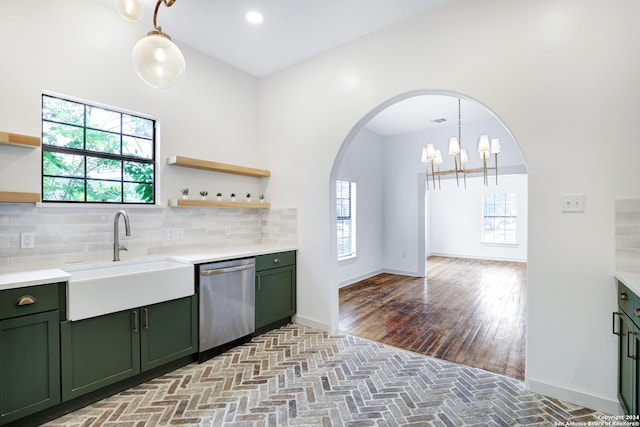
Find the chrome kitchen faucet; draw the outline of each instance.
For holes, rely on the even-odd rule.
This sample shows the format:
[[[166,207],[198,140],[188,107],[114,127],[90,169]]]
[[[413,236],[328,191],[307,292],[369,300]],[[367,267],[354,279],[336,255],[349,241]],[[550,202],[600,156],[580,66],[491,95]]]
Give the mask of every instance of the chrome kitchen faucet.
[[[119,217],[123,216],[125,224],[125,230],[126,236],[131,236],[129,217],[125,210],[118,210],[115,215],[114,224],[114,233],[113,256],[113,261],[120,261],[120,257],[119,253],[123,250],[127,250],[126,246],[120,246],[119,241]]]

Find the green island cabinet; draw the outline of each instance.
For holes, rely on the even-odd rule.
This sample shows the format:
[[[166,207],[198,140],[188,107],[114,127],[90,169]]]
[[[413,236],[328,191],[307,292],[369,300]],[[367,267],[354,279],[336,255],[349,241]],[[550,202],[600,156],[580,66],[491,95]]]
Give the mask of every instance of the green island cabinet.
[[[62,357],[62,400],[66,401],[115,383],[151,369],[197,352],[197,296],[187,297],[138,308],[72,322],[62,322],[61,327]]]
[[[0,291],[0,426],[60,403],[60,350],[59,325],[65,314],[65,283],[55,283]]]
[[[640,392],[639,388],[640,362],[639,354],[640,350],[640,297],[633,292],[622,283],[618,281],[618,311],[613,313],[613,333],[619,335],[618,368],[618,398],[623,409],[627,415],[640,415]]]
[[[296,311],[296,251],[283,252],[257,256],[256,261],[255,300],[255,327],[257,333],[276,325],[291,322],[291,317]]]

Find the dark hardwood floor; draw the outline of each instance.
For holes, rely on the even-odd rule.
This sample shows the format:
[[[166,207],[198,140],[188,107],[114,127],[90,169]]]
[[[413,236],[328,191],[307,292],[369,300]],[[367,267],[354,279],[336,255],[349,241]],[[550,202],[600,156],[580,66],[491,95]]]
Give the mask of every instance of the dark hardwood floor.
[[[526,263],[520,263],[438,257],[429,257],[427,261],[427,279],[388,274],[381,274],[340,289],[340,330],[347,333],[456,363],[474,367],[524,380],[526,301]]]

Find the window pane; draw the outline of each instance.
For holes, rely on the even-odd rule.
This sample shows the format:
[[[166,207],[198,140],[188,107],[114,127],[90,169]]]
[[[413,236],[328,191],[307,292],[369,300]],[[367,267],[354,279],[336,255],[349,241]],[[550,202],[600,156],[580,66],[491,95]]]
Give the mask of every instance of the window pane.
[[[54,201],[84,201],[84,180],[80,179],[53,177],[43,177],[43,199]]]
[[[47,96],[43,96],[43,119],[82,126],[84,125],[84,105],[79,103],[74,102]]]
[[[122,150],[125,155],[148,159],[153,158],[153,143],[151,140],[147,139],[124,136],[123,139],[123,145]]]
[[[128,162],[123,162],[124,168],[124,180],[129,181],[144,182],[149,183],[153,182],[153,165],[144,163],[134,162]]]
[[[516,208],[516,193],[488,193],[483,196],[483,207],[484,211],[483,226],[483,240],[487,241],[504,242],[516,242],[516,229],[517,225]]]
[[[121,184],[120,182],[93,180],[87,180],[87,201],[92,202],[122,202]]]
[[[73,177],[84,177],[84,156],[50,152],[45,151],[43,154],[43,175],[51,175]]]
[[[49,145],[70,148],[82,149],[84,137],[83,128],[47,122],[43,122],[43,136],[42,143],[45,145]]]
[[[146,184],[126,183],[123,184],[124,188],[124,202],[133,203],[146,203],[153,202],[153,186],[150,184]]]
[[[87,138],[86,147],[87,150],[105,153],[116,154],[121,154],[120,141],[120,136],[118,135],[105,132],[87,129],[86,138]]]
[[[86,109],[87,114],[86,117],[86,127],[113,132],[120,133],[120,128],[121,115],[120,113],[93,106],[87,106]]]
[[[122,162],[118,160],[94,157],[87,157],[87,178],[98,178],[121,181],[122,177]]]
[[[125,114],[122,115],[123,126],[122,133],[129,135],[151,139],[153,138],[153,120],[138,117]]]

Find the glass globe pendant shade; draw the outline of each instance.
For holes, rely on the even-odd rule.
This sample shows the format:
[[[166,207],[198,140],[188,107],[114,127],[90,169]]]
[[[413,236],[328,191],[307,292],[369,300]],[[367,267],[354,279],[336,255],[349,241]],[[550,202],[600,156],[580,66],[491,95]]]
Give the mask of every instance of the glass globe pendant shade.
[[[142,16],[144,11],[144,7],[141,0],[115,0],[115,6],[117,11],[121,17],[127,21],[131,22],[135,22],[140,20]]]
[[[175,45],[167,35],[159,31],[152,31],[135,45],[132,54],[134,67],[140,78],[153,87],[166,89],[175,85],[185,71],[185,60],[183,55],[179,48]]]

